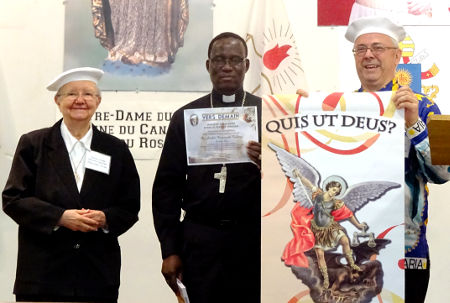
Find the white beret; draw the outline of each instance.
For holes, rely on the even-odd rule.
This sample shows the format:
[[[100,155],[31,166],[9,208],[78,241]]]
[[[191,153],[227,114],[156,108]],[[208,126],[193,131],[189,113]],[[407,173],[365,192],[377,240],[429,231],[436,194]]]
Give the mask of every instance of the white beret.
[[[104,73],[102,70],[96,68],[88,67],[82,67],[80,68],[76,68],[68,70],[64,72],[59,75],[47,85],[47,90],[52,91],[57,91],[64,85],[70,82],[74,81],[78,81],[85,80],[95,82],[93,83],[98,84],[98,82]]]
[[[364,34],[373,33],[377,33],[384,34],[393,38],[398,42],[402,42],[406,35],[404,28],[385,17],[375,16],[365,17],[358,19],[354,21],[349,25],[345,34],[345,38],[351,42],[354,43],[356,39],[360,36]]]

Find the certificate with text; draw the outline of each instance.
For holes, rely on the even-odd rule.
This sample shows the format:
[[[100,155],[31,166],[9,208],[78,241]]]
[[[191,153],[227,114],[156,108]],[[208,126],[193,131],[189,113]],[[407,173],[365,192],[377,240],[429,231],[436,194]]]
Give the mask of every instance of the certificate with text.
[[[258,141],[258,133],[257,108],[253,106],[245,107],[228,107],[189,109],[184,110],[184,119],[186,144],[187,162],[188,165],[220,164],[231,163],[250,162],[246,148],[247,143],[251,140]]]

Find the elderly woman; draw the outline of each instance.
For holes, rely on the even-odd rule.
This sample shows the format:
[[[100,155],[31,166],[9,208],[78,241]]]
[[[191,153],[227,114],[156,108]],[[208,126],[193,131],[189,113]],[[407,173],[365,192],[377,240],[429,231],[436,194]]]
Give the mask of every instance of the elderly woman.
[[[90,121],[101,101],[100,92],[96,85],[104,72],[93,68],[77,68],[61,73],[46,89],[56,91],[55,102],[64,117],[51,127],[33,131],[22,136],[19,141],[8,180],[3,192],[3,209],[19,226],[18,262],[14,290],[17,301],[116,302],[119,288],[121,259],[118,237],[132,226],[137,220],[140,207],[140,190],[139,177],[131,153],[124,142],[110,135],[100,132]]]

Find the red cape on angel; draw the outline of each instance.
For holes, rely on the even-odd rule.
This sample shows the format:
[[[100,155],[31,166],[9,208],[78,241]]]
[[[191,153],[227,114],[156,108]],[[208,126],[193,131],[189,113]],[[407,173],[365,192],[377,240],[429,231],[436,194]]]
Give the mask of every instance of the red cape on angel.
[[[289,266],[293,265],[299,267],[309,267],[308,261],[304,253],[305,252],[313,248],[315,244],[315,238],[313,233],[311,230],[311,220],[314,218],[310,208],[305,208],[299,205],[301,204],[296,202],[291,213],[292,220],[291,223],[291,229],[293,233],[293,239],[288,242],[285,248],[281,259]],[[340,221],[353,216],[353,212],[344,205],[338,209],[331,212],[331,214],[334,218],[335,221]]]

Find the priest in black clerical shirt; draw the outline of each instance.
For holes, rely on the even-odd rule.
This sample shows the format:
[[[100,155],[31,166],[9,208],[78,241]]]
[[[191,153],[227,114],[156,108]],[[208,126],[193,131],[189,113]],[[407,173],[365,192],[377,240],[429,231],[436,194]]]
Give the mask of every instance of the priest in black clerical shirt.
[[[191,166],[187,165],[184,113],[185,109],[224,107],[256,106],[258,115],[258,133],[260,137],[261,99],[243,90],[243,81],[249,66],[246,43],[241,37],[233,33],[226,32],[218,35],[210,42],[206,67],[210,75],[213,88],[211,93],[183,106],[175,112],[171,120],[153,186],[153,212],[155,229],[161,244],[162,261],[162,272],[168,284],[176,294],[180,295],[177,283],[178,278],[185,286],[191,303],[249,302],[260,302],[260,189],[261,185],[260,163],[261,145],[253,140],[247,143],[247,153],[252,162],[217,165],[199,165]]]

